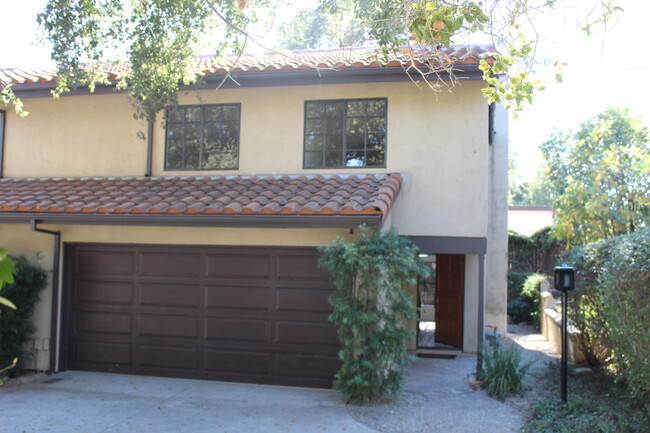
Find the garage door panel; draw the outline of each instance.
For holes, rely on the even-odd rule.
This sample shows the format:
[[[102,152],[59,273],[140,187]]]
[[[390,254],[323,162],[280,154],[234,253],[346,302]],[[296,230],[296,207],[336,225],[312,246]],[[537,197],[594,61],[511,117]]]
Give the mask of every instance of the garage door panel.
[[[206,328],[205,332],[206,340],[220,340],[249,342],[266,343],[270,343],[270,324],[264,320],[245,320],[225,318],[205,318]]]
[[[76,273],[80,275],[132,275],[135,271],[135,254],[131,252],[112,252],[90,251],[79,252],[76,262]]]
[[[74,317],[74,330],[78,333],[100,333],[113,334],[130,335],[134,332],[133,321],[133,316],[129,314],[104,311],[77,311]]]
[[[139,314],[137,322],[137,335],[142,336],[164,337],[177,338],[188,338],[197,339],[199,336],[199,319],[196,317],[146,314]]]
[[[97,341],[77,340],[74,345],[75,359],[81,363],[96,363],[110,365],[130,365],[132,358],[132,346],[130,342],[123,343],[102,341]]]
[[[276,307],[278,311],[308,311],[330,313],[332,309],[328,301],[328,299],[332,292],[331,290],[316,289],[308,290],[304,289],[278,288],[276,291]]]
[[[278,353],[275,358],[275,365],[276,373],[281,376],[312,378],[331,379],[336,373],[342,364],[337,357],[331,357],[297,354]]]
[[[318,257],[313,253],[306,255],[278,255],[277,260],[277,278],[280,280],[294,280],[298,279],[308,281],[329,281],[329,275],[326,270],[318,267],[317,260]]]
[[[160,283],[141,283],[139,289],[139,306],[184,307],[199,307],[201,304],[202,292],[203,290],[200,285]]]
[[[248,310],[262,310],[266,311],[270,310],[270,305],[269,292],[268,288],[262,287],[211,286],[207,288],[207,296],[206,307],[210,308]]]
[[[340,348],[335,326],[326,320],[331,311],[327,299],[333,290],[325,271],[317,268],[318,252],[314,247],[252,247],[124,245],[81,245],[67,244],[66,248],[67,282],[69,288],[67,368],[101,371],[290,385],[330,387],[339,364],[337,353]]]
[[[143,252],[140,256],[140,274],[147,276],[160,276],[189,277],[197,278],[201,276],[201,256],[197,253],[182,253],[162,252],[158,253],[152,252]]]
[[[207,278],[237,278],[252,279],[267,279],[271,269],[271,259],[268,255],[238,254],[207,254]]]
[[[138,345],[136,349],[136,359],[137,366],[142,367],[167,368],[193,370],[198,369],[199,363],[199,350],[195,348],[174,347],[147,345]]]
[[[135,284],[127,282],[105,281],[91,281],[77,280],[75,294],[76,292],[76,303],[93,303],[123,305],[132,305],[134,298]]]
[[[340,346],[336,328],[333,324],[325,323],[297,322],[276,322],[276,343],[283,344],[316,345],[337,347]]]
[[[270,373],[270,363],[269,354],[265,353],[243,351],[221,350],[205,350],[205,361],[206,369],[211,372],[248,374],[268,376]]]

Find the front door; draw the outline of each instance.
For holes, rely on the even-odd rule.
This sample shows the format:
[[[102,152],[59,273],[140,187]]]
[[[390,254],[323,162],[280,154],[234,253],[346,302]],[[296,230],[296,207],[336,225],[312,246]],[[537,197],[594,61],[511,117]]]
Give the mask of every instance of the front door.
[[[463,320],[464,286],[465,255],[439,254],[436,258],[436,282],[435,333],[435,342],[458,347],[462,347],[463,341]]]

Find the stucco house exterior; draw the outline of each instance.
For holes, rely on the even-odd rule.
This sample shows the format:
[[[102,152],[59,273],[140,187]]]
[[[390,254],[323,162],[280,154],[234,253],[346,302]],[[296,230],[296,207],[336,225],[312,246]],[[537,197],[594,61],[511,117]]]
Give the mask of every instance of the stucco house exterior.
[[[347,49],[243,56],[220,90],[213,90],[231,67],[232,59],[198,58],[197,63],[207,71],[204,86],[180,93],[180,105],[153,125],[134,119],[128,97],[107,85],[91,93],[82,88],[55,100],[49,95],[57,80],[54,70],[0,69],[0,83],[10,83],[30,114],[22,119],[9,107],[0,107],[0,245],[28,257],[39,251],[41,265],[52,273],[48,289],[43,293],[34,319],[38,329],[29,348],[35,353],[33,368],[54,371],[69,369],[327,387],[339,365],[336,329],[327,320],[332,287],[326,271],[317,267],[318,246],[330,244],[335,236],[351,239],[360,224],[379,229],[394,226],[417,245],[436,272],[429,295],[435,329],[433,349],[475,352],[485,330],[506,328],[507,212],[507,114],[499,107],[489,107],[482,96],[478,61],[491,55],[488,47],[461,47],[451,53],[460,82],[451,92],[437,92],[416,83],[422,77],[404,72],[409,60],[394,56],[380,66],[369,49]],[[414,298],[424,305],[419,288],[412,288]],[[107,69],[108,78],[117,78],[120,71]]]

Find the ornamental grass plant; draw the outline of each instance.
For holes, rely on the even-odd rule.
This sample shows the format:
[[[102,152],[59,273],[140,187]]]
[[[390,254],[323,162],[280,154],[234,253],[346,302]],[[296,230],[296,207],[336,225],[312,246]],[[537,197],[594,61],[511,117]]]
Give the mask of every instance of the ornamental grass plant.
[[[482,386],[490,396],[503,400],[509,395],[516,394],[522,394],[523,390],[523,381],[533,362],[522,362],[521,350],[516,346],[512,344],[490,344],[485,346],[481,350],[483,364],[482,368],[478,370],[476,375]]]

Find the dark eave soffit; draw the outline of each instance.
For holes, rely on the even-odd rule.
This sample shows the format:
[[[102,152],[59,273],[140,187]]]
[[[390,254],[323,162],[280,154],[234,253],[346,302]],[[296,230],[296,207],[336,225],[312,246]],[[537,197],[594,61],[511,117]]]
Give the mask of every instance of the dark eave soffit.
[[[422,81],[423,77],[418,73],[414,71],[407,74],[402,67],[362,67],[336,70],[330,69],[315,69],[280,71],[258,71],[236,72],[230,74],[237,83],[228,78],[223,84],[222,88],[286,86],[335,84],[389,82]],[[31,98],[52,96],[50,91],[56,87],[56,83],[33,83],[29,84],[17,84],[12,87],[15,94],[22,98]],[[482,72],[478,70],[476,65],[459,65],[454,68],[457,80],[482,80]],[[203,77],[203,83],[185,89],[214,89],[223,79],[225,74],[211,74]],[[94,94],[109,94],[117,92],[112,84],[111,86],[97,86]],[[63,94],[63,96],[84,95],[92,94],[84,87]]]
[[[382,224],[381,217],[377,215],[344,216],[340,215],[212,215],[160,214],[82,214],[18,212],[12,213],[0,213],[0,223],[30,223],[35,220],[38,224],[65,225],[84,225],[153,226],[202,227],[281,228],[354,228],[364,224],[372,228],[380,228]]]

